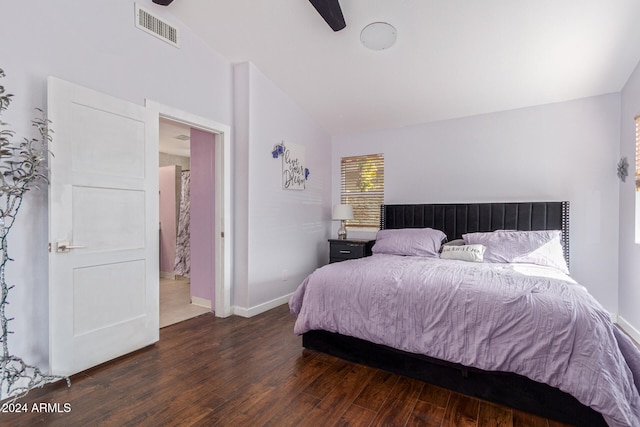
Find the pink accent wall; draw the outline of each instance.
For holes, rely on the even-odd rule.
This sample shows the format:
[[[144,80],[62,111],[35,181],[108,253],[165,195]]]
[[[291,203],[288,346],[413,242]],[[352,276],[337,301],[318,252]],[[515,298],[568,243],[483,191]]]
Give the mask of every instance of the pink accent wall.
[[[214,251],[215,213],[215,199],[214,195],[215,183],[214,157],[215,153],[215,135],[210,133],[191,128],[191,186],[190,190],[191,202],[190,206],[191,284],[191,296],[203,298],[211,301],[211,306],[215,307],[215,255]]]
[[[159,167],[159,218],[160,222],[159,253],[159,262],[160,272],[167,273],[173,273],[175,264],[176,242],[176,227],[177,223],[176,212],[176,180],[178,173],[176,165]]]

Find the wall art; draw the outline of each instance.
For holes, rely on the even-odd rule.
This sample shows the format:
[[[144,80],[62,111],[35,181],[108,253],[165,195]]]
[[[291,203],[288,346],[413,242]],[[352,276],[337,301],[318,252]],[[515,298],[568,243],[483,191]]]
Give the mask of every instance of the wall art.
[[[273,158],[282,158],[282,185],[283,189],[292,190],[304,190],[306,187],[306,182],[310,174],[308,168],[304,167],[305,161],[305,147],[297,144],[283,144],[285,142],[275,145],[272,154]]]

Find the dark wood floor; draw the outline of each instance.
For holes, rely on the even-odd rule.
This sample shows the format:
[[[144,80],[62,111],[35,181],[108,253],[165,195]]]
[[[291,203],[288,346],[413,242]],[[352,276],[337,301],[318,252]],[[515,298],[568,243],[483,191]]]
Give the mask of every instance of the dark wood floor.
[[[558,427],[562,424],[454,393],[421,382],[352,363],[301,348],[301,338],[293,334],[293,320],[286,305],[250,319],[235,317],[220,320],[209,314],[162,329],[158,344],[74,376],[69,390],[61,382],[35,390],[19,402],[26,405],[27,413],[0,413],[0,425],[15,426],[207,426],[432,426],[533,426]],[[33,410],[33,405],[39,406],[50,402],[49,409],[59,409],[59,413],[40,413]]]

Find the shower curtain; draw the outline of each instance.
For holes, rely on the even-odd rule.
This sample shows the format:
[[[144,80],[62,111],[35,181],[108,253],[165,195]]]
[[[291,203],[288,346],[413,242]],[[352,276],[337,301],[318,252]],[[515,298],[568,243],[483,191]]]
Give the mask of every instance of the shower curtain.
[[[176,242],[176,255],[174,273],[181,276],[190,277],[190,171],[186,170],[181,172],[181,193],[179,214],[179,218]]]

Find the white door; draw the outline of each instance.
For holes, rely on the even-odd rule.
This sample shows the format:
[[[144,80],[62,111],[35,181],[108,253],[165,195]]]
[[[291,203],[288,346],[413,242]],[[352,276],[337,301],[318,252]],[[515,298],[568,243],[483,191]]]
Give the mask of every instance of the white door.
[[[50,158],[49,217],[50,256],[49,263],[50,370],[53,374],[70,375],[153,343],[159,339],[158,216],[158,118],[144,107],[51,77],[48,81],[48,115],[54,132]]]

